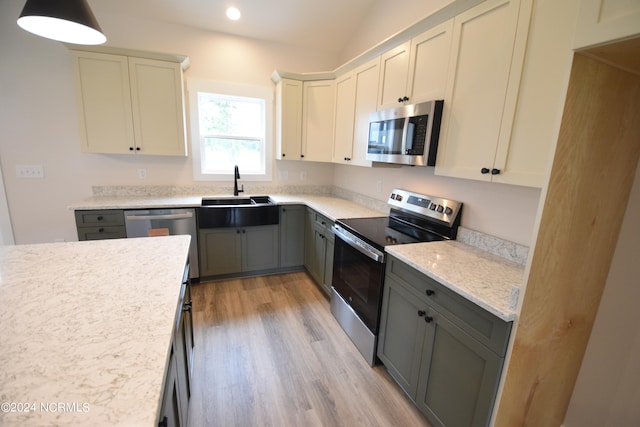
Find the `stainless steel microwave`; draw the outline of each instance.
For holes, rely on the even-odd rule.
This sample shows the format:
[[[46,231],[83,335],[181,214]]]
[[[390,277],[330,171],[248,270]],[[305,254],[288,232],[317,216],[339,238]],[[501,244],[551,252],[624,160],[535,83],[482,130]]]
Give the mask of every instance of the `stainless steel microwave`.
[[[435,100],[433,101],[404,106],[392,109],[375,112],[370,114],[369,135],[366,159],[371,161],[416,166],[435,166],[444,100]]]

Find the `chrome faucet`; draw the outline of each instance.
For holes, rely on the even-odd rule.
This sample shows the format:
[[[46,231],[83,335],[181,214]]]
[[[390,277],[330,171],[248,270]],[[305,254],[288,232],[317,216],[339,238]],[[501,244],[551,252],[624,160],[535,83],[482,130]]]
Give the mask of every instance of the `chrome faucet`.
[[[240,179],[239,169],[237,165],[235,165],[234,172],[234,196],[238,196],[239,192],[244,192],[244,188],[243,183],[240,189],[238,189],[238,181],[236,180]]]

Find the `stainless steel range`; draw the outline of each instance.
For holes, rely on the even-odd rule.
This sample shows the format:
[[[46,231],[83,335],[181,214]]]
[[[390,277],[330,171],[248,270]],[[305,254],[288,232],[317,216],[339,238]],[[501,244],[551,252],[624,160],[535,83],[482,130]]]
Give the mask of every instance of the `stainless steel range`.
[[[368,362],[373,366],[376,362],[376,349],[384,282],[386,258],[385,247],[390,245],[438,241],[456,239],[463,203],[411,192],[395,188],[390,195],[388,202],[390,209],[389,216],[368,218],[338,219],[333,228],[336,237],[335,242],[331,304],[331,312]]]

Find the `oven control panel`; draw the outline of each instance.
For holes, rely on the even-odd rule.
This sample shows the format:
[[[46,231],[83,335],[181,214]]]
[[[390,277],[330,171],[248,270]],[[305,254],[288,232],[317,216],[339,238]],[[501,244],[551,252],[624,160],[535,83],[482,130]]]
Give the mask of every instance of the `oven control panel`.
[[[396,208],[437,219],[446,223],[451,224],[454,222],[462,205],[462,203],[442,198],[415,193],[399,189],[394,189],[391,193],[388,202],[389,205]]]

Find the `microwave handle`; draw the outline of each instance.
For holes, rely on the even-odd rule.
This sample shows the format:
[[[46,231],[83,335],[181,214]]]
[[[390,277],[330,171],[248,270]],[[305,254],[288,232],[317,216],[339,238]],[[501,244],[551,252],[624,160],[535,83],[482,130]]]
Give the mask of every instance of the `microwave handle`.
[[[408,119],[410,118],[407,118],[406,127],[405,125],[404,132],[405,134],[403,135],[404,143],[405,148],[404,153],[406,153],[413,148],[413,143],[415,127],[415,124]]]

